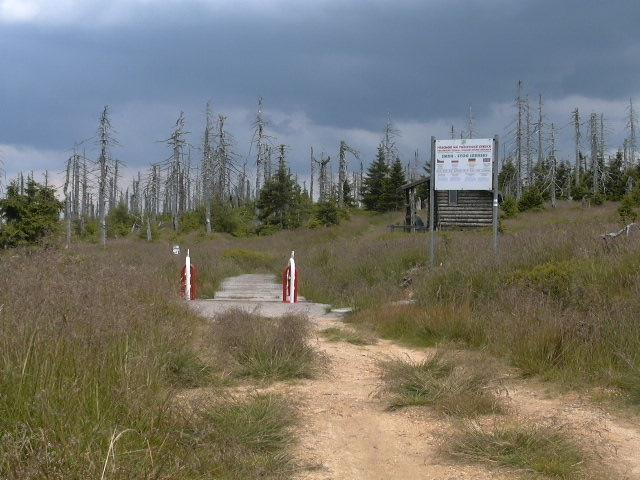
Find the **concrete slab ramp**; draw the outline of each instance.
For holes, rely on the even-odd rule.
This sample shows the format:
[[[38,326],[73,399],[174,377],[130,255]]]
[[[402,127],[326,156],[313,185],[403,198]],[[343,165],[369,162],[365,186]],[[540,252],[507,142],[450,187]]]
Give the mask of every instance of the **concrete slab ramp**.
[[[213,317],[232,309],[239,309],[269,317],[278,317],[288,314],[304,314],[312,318],[318,318],[326,315],[330,307],[329,305],[307,302],[303,297],[299,297],[299,303],[291,304],[282,302],[282,287],[273,274],[246,274],[225,279],[222,283],[220,291],[216,293],[214,299],[205,299],[190,301],[189,305],[199,314],[206,317]]]

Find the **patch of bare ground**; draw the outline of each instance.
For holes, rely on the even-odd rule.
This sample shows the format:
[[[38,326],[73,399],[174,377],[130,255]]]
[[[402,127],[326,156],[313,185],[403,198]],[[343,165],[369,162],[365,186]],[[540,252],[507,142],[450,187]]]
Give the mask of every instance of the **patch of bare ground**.
[[[293,455],[298,466],[296,480],[415,479],[509,479],[522,477],[517,471],[455,461],[443,454],[448,442],[459,430],[459,422],[428,407],[407,407],[390,412],[388,401],[380,395],[381,383],[380,359],[398,358],[418,363],[434,353],[434,349],[412,349],[385,340],[369,345],[357,345],[341,341],[330,341],[320,332],[328,328],[350,329],[338,319],[314,319],[313,347],[324,356],[325,369],[314,378],[290,380],[271,384],[242,380],[225,390],[230,398],[241,398],[258,393],[276,393],[284,396],[297,410],[296,442]],[[637,418],[627,419],[599,407],[582,395],[553,392],[543,384],[531,379],[521,379],[508,374],[502,376],[508,414],[483,416],[475,421],[486,427],[515,421],[524,424],[558,424],[583,447],[595,464],[600,464],[605,473],[596,478],[640,479],[640,425]],[[208,387],[183,391],[178,398],[188,403],[205,401],[213,390]]]
[[[453,465],[439,455],[439,447],[451,428],[446,419],[419,408],[409,408],[390,412],[386,403],[376,395],[380,386],[379,359],[386,357],[397,357],[420,361],[428,352],[404,348],[387,341],[380,341],[377,345],[358,346],[343,342],[331,342],[318,335],[315,346],[329,358],[327,374],[317,379],[285,387],[299,400],[300,423],[297,456],[302,468],[297,478],[310,480],[347,479],[461,479],[507,478],[478,466]],[[339,325],[339,322],[323,321],[320,328]]]
[[[622,479],[640,479],[640,419],[632,415],[624,417],[591,402],[583,395],[575,393],[560,393],[550,391],[548,387],[531,379],[524,379],[510,382],[508,386],[512,405],[522,415],[540,421],[551,418],[560,423],[582,443],[593,445],[601,463],[607,471],[614,472]]]
[[[320,378],[277,387],[288,393],[299,405],[299,439],[296,456],[302,468],[297,478],[309,480],[348,479],[453,479],[512,478],[520,476],[513,471],[452,462],[442,455],[442,447],[456,431],[456,422],[425,407],[411,407],[389,412],[387,403],[376,394],[380,391],[379,359],[393,357],[419,362],[432,353],[432,349],[410,349],[385,340],[373,345],[358,346],[343,342],[331,342],[318,335],[314,346],[328,357],[328,371]],[[601,464],[605,478],[640,479],[640,426],[636,420],[623,419],[596,406],[577,394],[549,394],[545,386],[529,379],[524,380],[508,378],[503,382],[508,394],[509,416],[488,416],[480,422],[498,424],[515,420],[525,422],[562,424],[563,428],[575,438],[595,464]],[[334,326],[342,326],[341,322],[322,320],[317,326],[318,330]]]

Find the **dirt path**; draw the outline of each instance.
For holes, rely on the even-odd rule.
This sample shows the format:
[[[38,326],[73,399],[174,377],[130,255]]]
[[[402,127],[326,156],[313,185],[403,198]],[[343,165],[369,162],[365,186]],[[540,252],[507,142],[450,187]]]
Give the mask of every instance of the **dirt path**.
[[[423,408],[408,408],[393,412],[385,410],[385,403],[376,396],[379,384],[378,360],[388,356],[421,360],[430,350],[415,350],[384,341],[369,346],[357,346],[342,342],[330,342],[317,335],[316,348],[328,357],[327,373],[320,378],[285,387],[286,393],[300,399],[301,426],[298,456],[304,469],[299,479],[317,480],[340,479],[497,479],[514,477],[477,466],[465,466],[447,462],[439,453],[439,446],[452,432],[451,422]],[[549,394],[543,385],[530,380],[509,380],[506,384],[512,415],[536,421],[554,421],[563,424],[588,446],[595,447],[603,465],[622,479],[640,479],[640,422],[636,419],[621,419],[575,394]],[[343,326],[342,322],[325,317],[314,321],[317,331],[333,326]]]
[[[317,333],[314,340],[315,348],[325,355],[327,362],[326,371],[316,379],[274,385],[268,388],[289,396],[298,406],[300,418],[296,456],[301,467],[298,480],[415,479],[507,479],[515,476],[476,466],[469,466],[448,462],[439,452],[440,446],[453,432],[452,422],[426,408],[407,408],[393,412],[387,411],[384,401],[376,396],[379,386],[378,360],[392,356],[419,360],[429,353],[429,349],[413,350],[383,340],[374,345],[358,346],[343,342],[329,342]],[[552,418],[568,425],[585,444],[598,446],[601,462],[618,474],[613,478],[640,479],[640,425],[611,415],[574,395],[547,395],[543,385],[527,380],[507,380],[512,418],[527,418],[536,421]],[[317,331],[333,326],[345,327],[338,317],[325,313],[325,307],[307,303],[304,307]],[[203,316],[212,317],[228,305],[224,302],[204,301],[195,307]],[[282,315],[283,303],[256,300],[265,314]],[[245,277],[245,280],[257,281],[256,277]]]
[[[311,480],[340,479],[490,479],[508,478],[481,468],[448,464],[438,455],[439,444],[448,433],[448,422],[419,409],[407,409],[394,412],[386,411],[384,402],[375,395],[379,385],[379,372],[375,362],[386,356],[399,356],[419,360],[426,353],[403,348],[385,341],[369,346],[357,346],[342,342],[332,343],[318,336],[315,347],[328,357],[327,373],[320,378],[287,387],[286,391],[300,399],[301,426],[298,456],[304,469],[298,478]],[[332,326],[339,326],[341,322],[323,318],[316,323],[318,330]]]
[[[530,380],[518,380],[509,384],[509,393],[513,408],[519,415],[538,420],[553,419],[572,431],[577,438],[581,438],[598,448],[602,463],[610,470],[616,472],[624,479],[640,479],[640,419],[636,418],[623,419],[593,404],[579,395],[572,393],[550,395],[544,385]]]

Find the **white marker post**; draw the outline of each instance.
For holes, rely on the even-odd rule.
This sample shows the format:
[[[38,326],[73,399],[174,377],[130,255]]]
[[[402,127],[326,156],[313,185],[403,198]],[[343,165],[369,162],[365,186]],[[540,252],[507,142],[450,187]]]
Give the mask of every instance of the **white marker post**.
[[[295,303],[295,279],[296,275],[294,255],[295,253],[293,250],[291,253],[291,257],[289,262],[290,272],[289,295],[289,303]]]
[[[191,266],[190,253],[188,248],[185,263],[185,300],[191,300]]]

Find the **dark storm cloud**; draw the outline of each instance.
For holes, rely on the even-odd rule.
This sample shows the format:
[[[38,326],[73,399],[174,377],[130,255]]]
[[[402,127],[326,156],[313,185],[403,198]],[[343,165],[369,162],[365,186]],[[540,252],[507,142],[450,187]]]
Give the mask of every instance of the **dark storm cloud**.
[[[492,103],[511,101],[518,78],[524,80],[530,92],[555,97],[578,95],[617,100],[637,93],[640,77],[640,35],[635,25],[640,18],[640,1],[572,0],[568,1],[450,0],[445,1],[373,1],[296,3],[282,4],[282,11],[247,8],[212,10],[203,3],[137,4],[127,22],[98,23],[87,17],[71,23],[0,24],[0,143],[31,145],[40,148],[61,149],[94,133],[97,115],[103,105],[152,104],[175,105],[175,111],[204,103],[209,98],[222,105],[253,108],[257,95],[265,97],[269,105],[282,111],[303,111],[316,124],[340,128],[379,129],[387,112],[404,121],[428,122],[462,115],[470,102],[477,117],[484,116]],[[159,126],[159,118],[135,119]],[[154,138],[140,139],[142,143],[162,138],[162,131]]]

